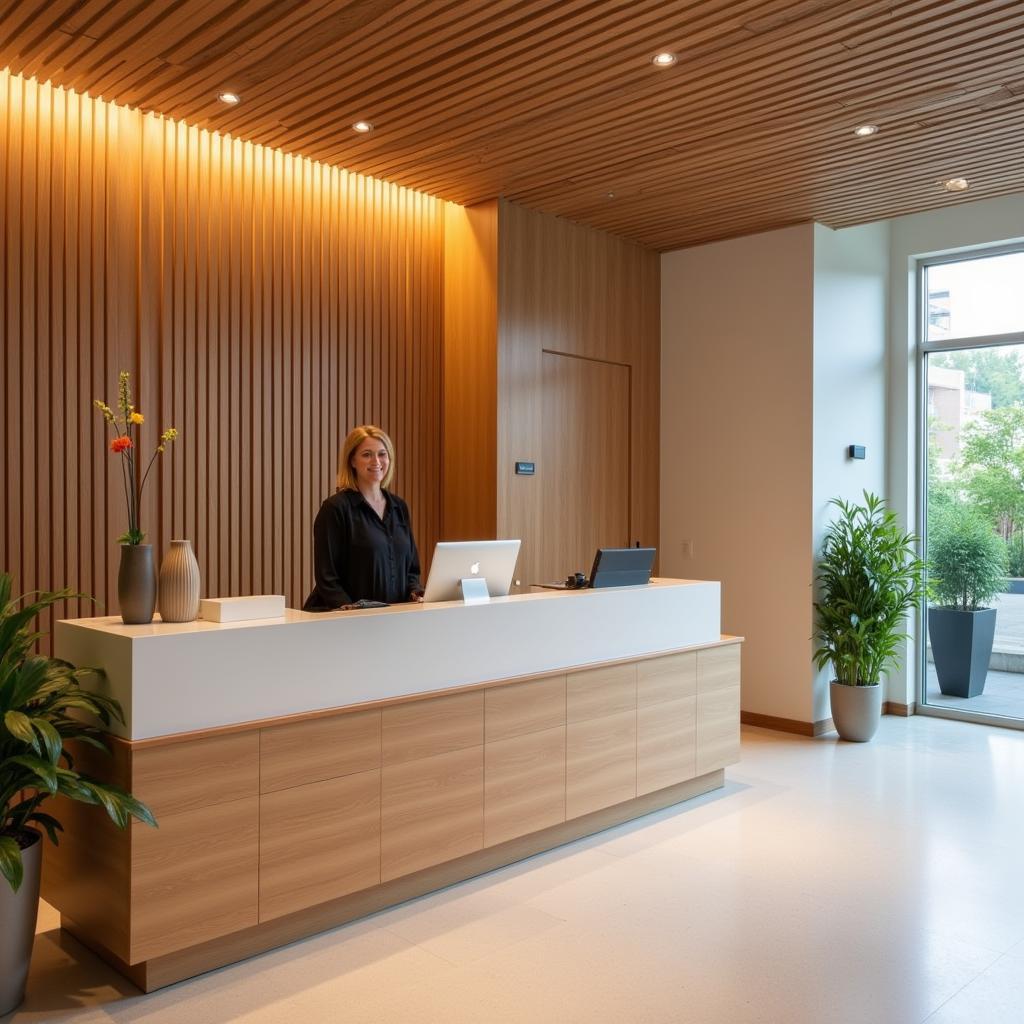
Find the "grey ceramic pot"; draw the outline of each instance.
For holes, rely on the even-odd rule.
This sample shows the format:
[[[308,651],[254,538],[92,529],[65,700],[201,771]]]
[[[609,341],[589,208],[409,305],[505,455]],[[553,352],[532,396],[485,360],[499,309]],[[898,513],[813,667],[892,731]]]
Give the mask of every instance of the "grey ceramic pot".
[[[832,681],[830,685],[830,696],[832,719],[841,739],[856,742],[865,742],[871,739],[876,731],[880,720],[882,707],[882,686],[878,684],[871,686],[849,686]]]
[[[23,1000],[34,938],[39,898],[42,841],[40,834],[33,831],[34,841],[22,853],[24,873],[22,884],[15,894],[6,881],[0,876],[0,1017],[16,1008]]]
[[[147,544],[134,545],[122,544],[121,549],[121,558],[118,576],[118,598],[122,619],[125,624],[146,624],[152,621],[157,599],[157,579],[152,546]]]

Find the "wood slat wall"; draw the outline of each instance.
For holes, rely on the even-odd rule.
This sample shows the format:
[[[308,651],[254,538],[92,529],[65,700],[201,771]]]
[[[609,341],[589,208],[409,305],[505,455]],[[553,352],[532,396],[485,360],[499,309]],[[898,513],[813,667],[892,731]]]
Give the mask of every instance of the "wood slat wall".
[[[592,484],[582,490],[553,468],[562,460],[549,457],[554,445],[571,452],[593,453],[595,438],[586,432],[586,417],[572,405],[581,399],[575,391],[544,372],[545,354],[597,361],[628,369],[628,465],[617,466],[616,485],[628,495],[628,541],[656,547],[659,535],[660,260],[657,253],[614,236],[502,200],[499,205],[497,536],[523,539],[517,574],[524,586],[559,578],[578,568],[589,574],[590,564],[579,565],[570,537],[591,533],[579,523],[597,521],[597,533],[613,528],[609,508],[614,502]],[[564,405],[553,436],[545,436],[544,405]],[[518,459],[536,462],[535,476],[515,476],[514,465]],[[560,510],[556,520],[544,521],[544,504]]]
[[[141,520],[159,559],[170,537],[191,538],[201,566],[204,595],[278,592],[298,606],[311,584],[311,523],[320,501],[332,492],[339,441],[354,422],[378,422],[393,434],[398,452],[395,488],[410,504],[421,554],[428,557],[440,532],[444,202],[419,192],[0,72],[0,323],[3,329],[0,430],[4,506],[0,537],[0,567],[14,572],[19,590],[72,585],[102,603],[75,602],[68,615],[111,613],[116,610],[117,537],[127,526],[121,484],[93,398],[115,403],[118,370],[131,370],[147,446],[170,424],[182,432],[149,478]]]

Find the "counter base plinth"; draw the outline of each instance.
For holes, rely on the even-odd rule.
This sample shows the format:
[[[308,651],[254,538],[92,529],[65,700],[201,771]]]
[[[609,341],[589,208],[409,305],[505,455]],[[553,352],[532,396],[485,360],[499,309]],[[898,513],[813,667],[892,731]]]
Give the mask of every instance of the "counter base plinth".
[[[521,860],[723,787],[724,768],[562,823],[341,898],[281,917],[189,948],[130,965],[99,945],[70,919],[62,915],[61,926],[146,993],[323,932],[397,904]]]

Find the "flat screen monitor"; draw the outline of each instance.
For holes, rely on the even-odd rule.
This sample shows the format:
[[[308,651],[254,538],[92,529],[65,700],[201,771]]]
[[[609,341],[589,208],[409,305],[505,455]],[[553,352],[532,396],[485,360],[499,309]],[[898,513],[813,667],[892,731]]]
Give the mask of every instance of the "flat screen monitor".
[[[650,582],[656,548],[602,548],[597,551],[592,569],[589,587],[598,588],[644,585]]]
[[[486,579],[488,592],[491,597],[506,596],[509,592],[521,543],[521,540],[495,540],[489,541],[441,542],[436,545],[424,594],[424,602],[438,602],[462,599],[460,583],[463,578],[480,577]]]

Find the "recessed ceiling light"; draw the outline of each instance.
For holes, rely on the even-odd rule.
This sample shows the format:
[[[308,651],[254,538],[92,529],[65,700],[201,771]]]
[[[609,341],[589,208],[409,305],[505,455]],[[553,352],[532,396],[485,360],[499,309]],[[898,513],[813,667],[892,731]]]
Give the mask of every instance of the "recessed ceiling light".
[[[240,101],[240,97],[236,94],[226,90],[218,95],[218,99],[222,102],[229,105],[237,105]]]
[[[878,126],[871,124],[865,124],[859,126],[854,129],[854,134],[859,137],[868,137],[877,134],[879,130]]]
[[[661,68],[670,67],[676,64],[678,60],[678,56],[674,53],[669,51],[663,51],[654,55],[651,59],[652,64]]]
[[[352,125],[353,130],[359,133],[368,133],[372,131],[375,125],[367,121],[359,120]]]
[[[967,179],[960,177],[945,180],[942,184],[947,191],[954,192],[961,192],[969,189],[969,183]]]

